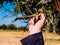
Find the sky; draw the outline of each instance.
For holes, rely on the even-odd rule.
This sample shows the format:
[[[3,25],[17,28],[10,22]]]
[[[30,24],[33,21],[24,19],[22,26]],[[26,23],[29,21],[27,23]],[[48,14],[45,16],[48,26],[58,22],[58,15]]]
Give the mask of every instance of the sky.
[[[1,7],[0,10],[0,25],[5,24],[7,25],[12,24],[16,25],[17,27],[22,26],[24,26],[28,24],[23,22],[25,21],[21,20],[18,20],[14,22],[12,22],[15,18],[22,15],[21,13],[16,14],[19,16],[11,16],[15,14],[14,10],[12,9],[16,7],[15,6],[13,3],[7,3],[7,5],[5,1],[3,5],[4,7],[5,8]],[[8,9],[10,11],[5,10]]]

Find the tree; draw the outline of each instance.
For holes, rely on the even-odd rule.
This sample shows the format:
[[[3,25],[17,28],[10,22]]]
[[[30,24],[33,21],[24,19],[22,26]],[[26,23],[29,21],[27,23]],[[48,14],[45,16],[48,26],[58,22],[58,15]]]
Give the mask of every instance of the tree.
[[[2,29],[2,26],[0,24],[0,29]]]
[[[9,24],[7,28],[13,30],[17,29],[16,28],[16,26],[12,24]]]
[[[21,19],[30,19],[31,17],[35,16],[37,13],[43,12],[44,14],[46,14],[46,23],[47,23],[47,29],[49,31],[51,27],[53,27],[53,32],[55,32],[56,29],[56,27],[58,23],[58,18],[57,17],[58,17],[60,11],[60,5],[59,5],[60,3],[59,2],[60,2],[60,0],[0,0],[1,3],[0,3],[0,5],[3,5],[4,2],[6,1],[7,4],[8,2],[13,2],[17,6],[14,8],[14,11],[16,14],[18,14],[18,12],[21,12],[22,13],[22,17],[17,17],[14,21],[16,21],[16,20],[21,20]],[[1,6],[2,8],[3,6]],[[56,9],[58,9],[56,10]],[[52,24],[50,25],[50,24]],[[51,25],[53,25],[51,26]]]
[[[4,24],[2,24],[1,28],[3,29],[7,29],[7,26]]]
[[[18,30],[23,30],[24,32],[28,30],[29,29],[25,26],[22,26],[18,27]]]
[[[57,27],[58,29],[56,30],[56,34],[57,32],[60,36],[60,17],[58,17],[58,22]]]

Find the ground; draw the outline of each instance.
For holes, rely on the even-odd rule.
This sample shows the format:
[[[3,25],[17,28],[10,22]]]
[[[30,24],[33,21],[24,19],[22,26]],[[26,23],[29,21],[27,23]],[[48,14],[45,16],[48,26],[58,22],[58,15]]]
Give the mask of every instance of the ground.
[[[22,45],[20,42],[20,40],[29,35],[29,32],[17,31],[4,31],[0,30],[0,45]],[[60,36],[56,34],[50,33],[43,33],[45,44],[46,45],[60,45]]]

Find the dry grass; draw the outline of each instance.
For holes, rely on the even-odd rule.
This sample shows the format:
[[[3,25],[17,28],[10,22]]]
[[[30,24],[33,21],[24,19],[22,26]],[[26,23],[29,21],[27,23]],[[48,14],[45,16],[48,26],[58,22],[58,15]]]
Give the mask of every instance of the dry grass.
[[[21,45],[20,40],[29,35],[29,32],[25,32],[21,31],[18,32],[14,31],[4,31],[0,30],[0,45]],[[56,34],[47,33],[43,33],[45,44],[46,45],[60,45],[60,36]]]

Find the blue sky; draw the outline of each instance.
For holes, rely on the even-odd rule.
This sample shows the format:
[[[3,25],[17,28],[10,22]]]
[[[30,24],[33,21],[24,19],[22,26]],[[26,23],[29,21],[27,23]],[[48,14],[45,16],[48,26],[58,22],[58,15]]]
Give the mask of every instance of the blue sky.
[[[25,24],[23,20],[19,20],[15,22],[12,22],[17,16],[13,16],[11,15],[15,14],[13,8],[15,8],[15,5],[12,3],[7,3],[6,5],[6,2],[3,4],[4,8],[2,6],[0,9],[0,25],[5,24],[7,25],[12,24],[16,25],[17,27],[20,26],[25,26],[26,24],[26,22]],[[18,16],[20,16],[21,16],[21,13],[18,13]],[[7,8],[9,11],[6,11]]]

